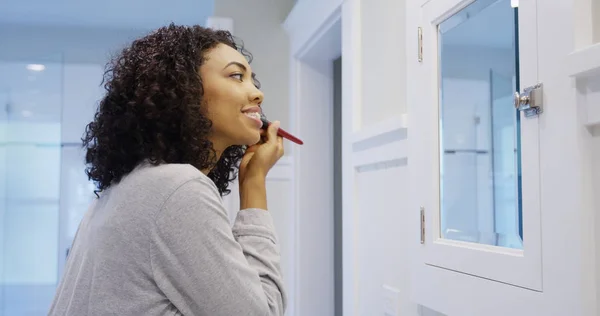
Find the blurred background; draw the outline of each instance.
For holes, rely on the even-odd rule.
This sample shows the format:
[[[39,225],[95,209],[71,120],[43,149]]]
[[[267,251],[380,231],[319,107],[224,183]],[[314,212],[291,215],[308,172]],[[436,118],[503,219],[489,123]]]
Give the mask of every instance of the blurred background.
[[[243,27],[246,21],[256,20],[256,15],[247,15],[249,4],[241,4],[236,1],[220,1],[216,8],[214,0],[176,0],[167,2],[156,0],[102,1],[76,0],[9,0],[0,2],[0,315],[46,315],[64,266],[66,256],[80,221],[94,195],[94,187],[85,176],[81,138],[86,125],[92,118],[98,102],[104,92],[101,83],[105,65],[109,58],[134,39],[171,22],[188,25],[197,24],[206,26],[208,19],[218,11],[236,19],[243,31],[254,33],[257,27],[270,28],[282,36],[269,37],[286,49],[288,45],[280,25],[295,1],[253,1],[253,7],[264,5],[264,19],[248,28]],[[249,40],[248,46],[263,47],[260,41]],[[287,50],[283,50],[282,58],[287,62]],[[254,55],[261,54],[260,49]]]

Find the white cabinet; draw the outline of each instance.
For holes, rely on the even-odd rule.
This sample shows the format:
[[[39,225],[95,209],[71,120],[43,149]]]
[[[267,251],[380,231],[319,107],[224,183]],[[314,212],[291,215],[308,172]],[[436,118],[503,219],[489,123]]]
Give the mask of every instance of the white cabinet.
[[[513,107],[513,94],[518,89],[515,85],[530,86],[538,83],[536,62],[537,56],[535,13],[535,4],[512,9],[510,0],[440,1],[427,2],[422,8],[423,59],[419,75],[422,85],[421,104],[408,114],[418,135],[414,152],[415,157],[424,157],[411,163],[411,168],[418,171],[419,199],[424,210],[425,230],[423,255],[427,264],[540,291],[542,287],[541,262],[540,196],[539,151],[539,119],[537,115],[527,118]],[[526,19],[516,27],[517,11]],[[524,46],[518,53],[517,31]]]
[[[409,81],[408,96],[410,207],[416,221],[422,223],[415,233],[415,271],[411,287],[414,301],[449,315],[588,315],[596,306],[588,297],[596,288],[584,278],[596,270],[583,268],[589,260],[594,260],[592,244],[584,237],[595,229],[585,224],[593,210],[590,191],[592,183],[585,173],[591,149],[585,147],[593,134],[584,126],[589,125],[585,106],[577,106],[573,81],[562,65],[574,48],[574,1],[500,0],[431,0],[406,3],[408,7],[407,33],[417,39],[407,47]],[[595,57],[579,55],[582,59],[570,61],[575,65],[591,63]]]

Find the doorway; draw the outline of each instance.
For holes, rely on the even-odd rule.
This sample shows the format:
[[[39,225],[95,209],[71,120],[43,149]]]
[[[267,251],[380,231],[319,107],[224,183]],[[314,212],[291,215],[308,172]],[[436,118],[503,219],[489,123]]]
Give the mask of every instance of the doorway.
[[[343,220],[342,195],[342,187],[343,183],[342,178],[342,112],[342,58],[341,56],[333,61],[333,157],[334,164],[333,169],[334,209],[333,207],[334,216],[334,310],[335,316],[342,316],[343,296],[343,255],[342,251],[343,243],[342,218]]]
[[[296,132],[304,140],[305,146],[292,148],[295,166],[294,179],[296,263],[294,315],[341,315],[342,295],[342,253],[341,242],[342,238],[341,207],[341,110],[341,16],[339,12],[328,19],[313,38],[296,53],[292,62],[293,91],[290,110],[292,123]]]

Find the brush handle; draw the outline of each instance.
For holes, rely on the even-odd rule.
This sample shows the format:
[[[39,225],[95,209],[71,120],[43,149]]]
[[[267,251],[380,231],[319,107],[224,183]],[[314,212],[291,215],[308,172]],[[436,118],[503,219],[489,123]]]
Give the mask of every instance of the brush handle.
[[[277,134],[279,136],[287,139],[297,144],[302,145],[303,145],[303,141],[287,132],[281,128],[279,128]],[[262,117],[261,120],[263,124],[261,128],[266,130],[271,123],[271,122],[266,119],[267,118]]]

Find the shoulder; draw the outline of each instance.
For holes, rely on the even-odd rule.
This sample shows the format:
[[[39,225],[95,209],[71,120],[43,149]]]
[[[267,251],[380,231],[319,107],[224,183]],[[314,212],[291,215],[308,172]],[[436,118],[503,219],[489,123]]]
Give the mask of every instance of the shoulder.
[[[200,201],[210,201],[221,202],[221,197],[215,184],[210,178],[196,168],[188,164],[163,164],[157,166],[147,165],[143,165],[137,168],[131,175],[130,184],[140,188],[144,188],[145,192],[164,195],[164,206],[166,207],[170,205],[190,203],[194,204]]]
[[[163,197],[163,202],[155,214],[154,219],[156,226],[165,234],[170,234],[174,231],[181,231],[195,232],[205,226],[217,222],[228,223],[228,215],[216,186],[212,180],[192,166],[178,165],[161,165],[146,171],[148,179],[153,179],[158,187],[162,187],[164,192],[169,192],[168,196]],[[194,171],[188,169],[193,167]]]
[[[196,195],[202,196],[205,198],[209,197],[212,199],[220,200],[220,196],[217,188],[211,179],[196,168],[188,164],[164,164],[158,165],[142,164],[137,167],[116,186],[114,191],[119,191],[119,195],[132,195],[142,203],[148,206],[148,202],[153,202],[155,211],[160,211],[160,209],[178,199],[182,202],[186,202],[193,203]],[[129,199],[134,197],[121,196],[121,198]]]
[[[188,164],[163,164],[155,166],[149,164],[145,164],[138,167],[125,179],[126,185],[132,185],[150,192],[155,191],[168,192],[172,193],[185,184],[193,181],[201,183],[208,187],[216,187],[210,178],[209,178],[196,168]]]

